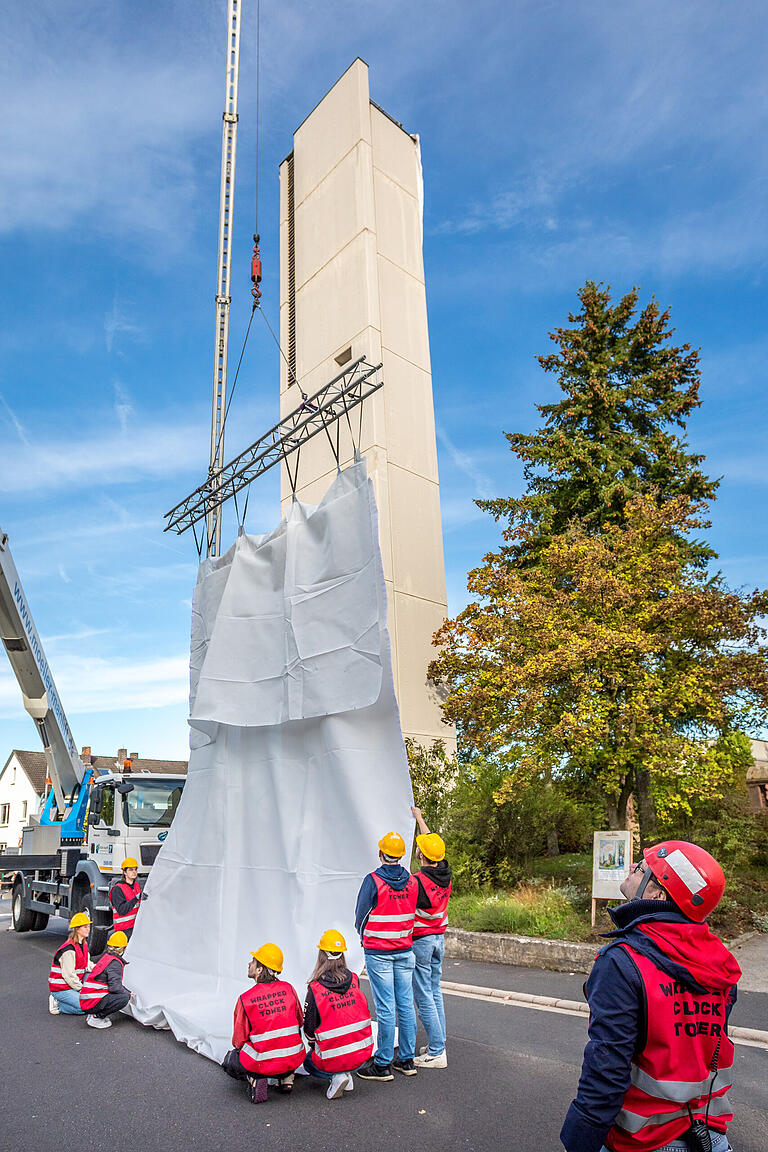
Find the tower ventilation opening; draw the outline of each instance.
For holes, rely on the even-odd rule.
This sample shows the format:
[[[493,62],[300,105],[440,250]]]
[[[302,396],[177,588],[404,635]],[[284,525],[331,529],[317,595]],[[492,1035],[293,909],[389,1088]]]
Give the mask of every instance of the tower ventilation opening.
[[[288,304],[288,345],[287,354],[289,370],[289,384],[296,379],[296,325],[295,302],[295,224],[294,201],[294,157],[292,153],[288,159],[287,170],[287,200],[288,222],[287,284]]]

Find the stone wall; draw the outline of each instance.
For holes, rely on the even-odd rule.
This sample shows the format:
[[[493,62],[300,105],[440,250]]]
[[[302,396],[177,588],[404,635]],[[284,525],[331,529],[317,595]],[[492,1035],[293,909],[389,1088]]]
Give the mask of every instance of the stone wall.
[[[477,933],[449,927],[446,934],[446,955],[453,958],[477,961],[502,963],[561,971],[589,973],[600,944],[583,943],[528,937],[509,934]]]

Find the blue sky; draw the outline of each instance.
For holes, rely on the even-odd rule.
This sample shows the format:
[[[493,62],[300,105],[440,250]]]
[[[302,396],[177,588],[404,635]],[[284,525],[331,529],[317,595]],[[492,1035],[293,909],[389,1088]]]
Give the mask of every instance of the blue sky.
[[[278,311],[277,166],[291,147],[293,130],[358,54],[369,63],[372,98],[421,138],[425,180],[425,256],[450,608],[464,605],[466,572],[498,539],[498,528],[471,503],[475,497],[519,492],[520,474],[501,432],[530,430],[554,386],[535,363],[586,278],[608,281],[618,294],[636,284],[672,308],[678,337],[702,349],[703,406],[690,424],[690,441],[723,480],[710,534],[730,583],[751,586],[767,584],[765,419],[768,160],[765,4],[736,0],[726,5],[683,0],[435,3],[262,1],[260,228],[265,267],[264,310],[275,325]],[[197,556],[191,539],[162,535],[163,513],[204,478],[208,453],[225,13],[224,0],[147,3],[44,0],[7,11],[0,54],[0,294],[0,513],[78,743],[107,754],[124,745],[146,756],[185,756],[188,635]],[[255,195],[255,0],[245,0],[233,274],[232,346],[239,348],[249,309],[249,259]],[[277,418],[278,353],[262,325],[254,331],[228,425],[228,457],[247,444]],[[37,738],[8,669],[0,666],[0,761],[13,746],[35,748]],[[247,529],[267,531],[279,517],[276,476],[253,487]]]

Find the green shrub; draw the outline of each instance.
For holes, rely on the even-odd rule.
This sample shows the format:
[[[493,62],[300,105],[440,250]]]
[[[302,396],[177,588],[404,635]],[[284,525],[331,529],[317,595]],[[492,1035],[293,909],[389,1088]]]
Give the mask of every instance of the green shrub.
[[[588,927],[575,912],[567,895],[561,890],[541,885],[521,884],[513,892],[478,892],[454,897],[449,906],[449,919],[451,926],[478,932],[498,932],[556,939],[580,939],[588,935]]]

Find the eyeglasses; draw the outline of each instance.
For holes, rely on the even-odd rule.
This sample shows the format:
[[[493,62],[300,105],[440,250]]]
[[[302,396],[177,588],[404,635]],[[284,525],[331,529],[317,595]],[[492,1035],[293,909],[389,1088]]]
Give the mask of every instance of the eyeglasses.
[[[647,870],[643,866],[645,861],[641,860],[635,866],[632,870],[632,874],[639,872],[643,873]]]

